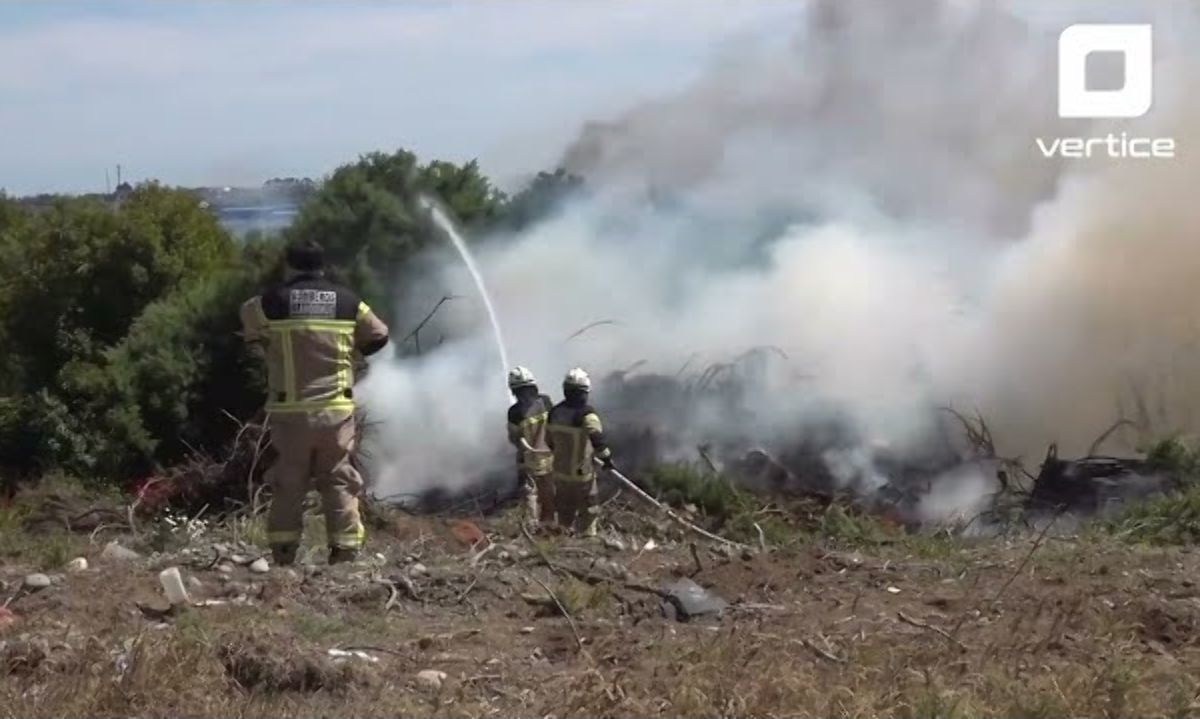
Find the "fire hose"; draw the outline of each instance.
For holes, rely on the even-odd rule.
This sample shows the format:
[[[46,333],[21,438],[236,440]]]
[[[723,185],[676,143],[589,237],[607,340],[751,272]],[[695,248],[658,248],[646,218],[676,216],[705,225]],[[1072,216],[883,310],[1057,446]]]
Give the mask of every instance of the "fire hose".
[[[668,506],[661,503],[644,491],[635,483],[613,467],[605,467],[603,462],[596,458],[592,459],[601,469],[605,469],[613,477],[643,500],[654,506],[667,515],[672,520],[691,531],[710,540],[739,549],[751,549],[748,545],[742,544],[725,538],[710,532],[684,519]],[[525,451],[537,452],[523,437],[519,442]]]

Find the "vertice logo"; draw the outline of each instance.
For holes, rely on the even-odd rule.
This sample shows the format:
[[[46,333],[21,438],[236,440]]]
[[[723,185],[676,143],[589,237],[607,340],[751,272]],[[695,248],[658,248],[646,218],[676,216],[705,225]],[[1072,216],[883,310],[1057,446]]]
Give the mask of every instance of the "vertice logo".
[[[1148,25],[1117,25],[1075,24],[1061,32],[1058,45],[1058,115],[1064,118],[1129,118],[1140,117],[1150,110],[1153,99],[1153,68],[1152,27]],[[1123,59],[1124,81],[1120,88],[1109,90],[1090,89],[1088,78],[1088,59],[1095,53],[1120,53]]]
[[[1074,24],[1062,31],[1058,43],[1058,116],[1067,119],[1133,119],[1146,115],[1152,107],[1154,90],[1153,29],[1150,24]],[[1165,159],[1175,158],[1175,139],[1170,137],[1137,137],[1123,131],[1118,134],[1111,132],[1104,136],[1087,137],[1069,136],[1050,138],[1036,137],[1037,147],[1046,158],[1058,157],[1066,159],[1089,158],[1098,155],[1112,158]],[[1095,87],[1102,78],[1093,61],[1119,58],[1123,78],[1118,86],[1108,88]]]

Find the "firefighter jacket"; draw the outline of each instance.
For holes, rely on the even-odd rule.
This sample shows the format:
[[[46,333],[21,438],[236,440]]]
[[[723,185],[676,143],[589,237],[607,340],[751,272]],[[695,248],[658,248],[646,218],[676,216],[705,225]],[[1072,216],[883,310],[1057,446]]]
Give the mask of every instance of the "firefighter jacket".
[[[369,355],[383,348],[388,340],[388,328],[356,294],[325,279],[318,273],[299,274],[247,301],[240,310],[245,341],[260,345],[265,355],[268,375],[268,395],[265,409],[270,413],[326,413],[343,417],[353,412],[354,361],[356,354]]]
[[[553,453],[553,475],[558,479],[577,481],[589,481],[596,475],[592,457],[605,461],[612,455],[605,442],[600,418],[593,408],[586,404],[573,406],[563,402],[551,408],[546,433],[547,443]]]
[[[542,394],[527,399],[519,400],[511,406],[508,412],[508,439],[517,449],[517,459],[519,467],[533,475],[542,476],[550,473],[552,468],[550,452],[546,439],[546,425],[553,403],[550,397]],[[535,451],[531,452],[523,448],[521,444],[522,438]]]

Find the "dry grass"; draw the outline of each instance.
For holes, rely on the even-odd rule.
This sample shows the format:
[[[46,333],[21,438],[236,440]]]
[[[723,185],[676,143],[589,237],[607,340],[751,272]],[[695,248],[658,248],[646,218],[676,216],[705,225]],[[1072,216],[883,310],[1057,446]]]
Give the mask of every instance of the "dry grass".
[[[19,623],[0,631],[0,715],[11,716],[534,716],[693,716],[697,715],[965,717],[988,716],[1196,716],[1200,707],[1200,591],[1194,583],[1200,559],[1187,549],[1134,547],[1104,534],[963,541],[943,536],[903,537],[860,526],[744,559],[676,543],[636,556],[565,538],[537,540],[559,572],[544,565],[507,516],[482,524],[499,546],[476,565],[430,518],[393,518],[402,525],[376,532],[371,549],[394,558],[381,572],[391,576],[418,557],[429,573],[413,576],[421,599],[404,596],[386,612],[387,587],[349,572],[325,571],[305,579],[238,575],[234,583],[248,584],[253,603],[191,610],[160,625],[134,607],[158,602],[154,564],[113,567],[64,577],[60,585],[12,602]],[[657,597],[643,589],[685,574],[732,602],[721,621],[678,623],[662,618]],[[45,560],[29,539],[9,537],[10,563],[0,567],[7,597],[21,573]],[[220,576],[201,567],[185,570],[205,583],[201,595],[222,597]],[[439,691],[420,687],[414,678],[422,669],[439,669],[449,676]],[[379,662],[330,659],[329,648],[363,647]],[[551,589],[570,617],[521,600]],[[622,563],[635,578],[601,580],[600,560]],[[82,550],[94,560],[99,548],[83,539]],[[636,517],[620,516],[619,526],[638,526]]]

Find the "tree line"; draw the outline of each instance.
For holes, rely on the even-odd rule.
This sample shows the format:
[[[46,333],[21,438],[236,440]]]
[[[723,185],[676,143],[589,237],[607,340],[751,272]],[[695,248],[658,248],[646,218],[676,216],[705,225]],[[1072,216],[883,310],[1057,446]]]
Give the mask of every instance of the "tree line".
[[[265,377],[237,336],[239,304],[281,276],[283,247],[294,240],[314,239],[324,244],[333,279],[352,285],[387,320],[394,304],[384,288],[417,255],[441,238],[417,199],[423,194],[436,197],[462,225],[469,239],[515,232],[552,212],[567,196],[580,191],[583,181],[562,171],[541,173],[512,197],[500,192],[475,163],[421,162],[412,152],[402,151],[370,153],[340,167],[318,184],[287,231],[271,235],[255,233],[237,242],[191,192],[151,182],[140,184],[117,202],[91,197],[62,196],[31,208],[0,194],[0,365],[0,475],[8,481],[58,472],[109,483],[128,483],[199,451],[217,456],[232,439],[240,421],[252,417],[261,405]]]

